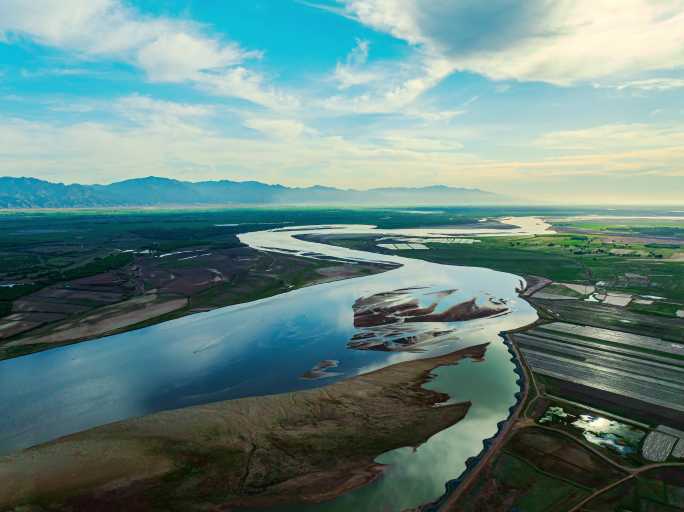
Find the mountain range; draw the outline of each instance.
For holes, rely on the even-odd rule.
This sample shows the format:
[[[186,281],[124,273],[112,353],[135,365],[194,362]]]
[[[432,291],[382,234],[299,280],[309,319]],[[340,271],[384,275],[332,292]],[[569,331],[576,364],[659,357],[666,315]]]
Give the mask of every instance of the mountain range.
[[[341,189],[331,187],[317,186],[301,188],[267,184],[256,181],[231,181],[227,180],[191,182],[158,177],[137,178],[104,185],[91,185],[55,183],[33,178],[0,177],[0,208],[76,208],[99,207],[259,205],[332,204],[389,206],[394,205],[437,205],[508,204],[516,202],[510,198],[475,188],[461,188],[438,185],[416,188],[378,188],[367,190]]]

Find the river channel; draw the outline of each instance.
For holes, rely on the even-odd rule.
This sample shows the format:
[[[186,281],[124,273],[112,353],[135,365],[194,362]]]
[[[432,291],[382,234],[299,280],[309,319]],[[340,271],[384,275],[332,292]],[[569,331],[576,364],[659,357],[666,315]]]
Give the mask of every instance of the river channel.
[[[301,234],[378,233],[372,226],[318,226],[254,232],[239,235],[242,242],[256,249],[294,253],[309,257],[386,262],[401,265],[387,272],[299,289],[270,298],[192,315],[149,327],[0,362],[0,454],[9,453],[99,425],[165,410],[222,400],[299,390],[320,386],[403,361],[447,353],[477,344],[489,343],[483,361],[464,360],[454,366],[438,368],[427,387],[448,393],[454,401],[471,401],[471,407],[464,420],[432,437],[418,448],[403,448],[380,455],[376,462],[390,464],[382,479],[328,503],[295,508],[314,511],[371,510],[401,510],[437,499],[445,492],[445,483],[463,473],[467,459],[481,452],[484,441],[496,433],[498,423],[506,419],[519,389],[514,363],[499,333],[534,322],[537,313],[517,292],[524,283],[518,276],[482,268],[442,265],[414,259],[369,253],[300,240]],[[360,331],[355,325],[354,306],[356,300],[397,291],[411,295],[422,307],[439,295],[438,312],[473,298],[478,307],[498,306],[506,310],[489,318],[421,324],[420,329],[441,333],[404,351],[358,350],[347,345]],[[505,221],[518,227],[512,230],[468,229],[391,230],[381,232],[389,236],[490,236],[541,233],[549,227],[538,219],[514,218]],[[323,360],[335,361],[337,365],[319,379],[301,377]]]

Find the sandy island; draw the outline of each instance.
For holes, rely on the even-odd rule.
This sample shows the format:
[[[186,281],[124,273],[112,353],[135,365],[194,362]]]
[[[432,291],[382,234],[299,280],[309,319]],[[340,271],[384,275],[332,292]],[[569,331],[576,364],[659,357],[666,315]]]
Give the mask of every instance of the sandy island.
[[[373,461],[380,454],[402,446],[416,446],[466,416],[470,403],[433,406],[448,399],[447,395],[425,389],[422,385],[431,378],[431,371],[438,366],[453,364],[465,357],[483,358],[486,344],[438,357],[406,362],[317,389],[291,393],[233,400],[169,411],[99,427],[0,458],[0,509],[17,511],[80,511],[229,510],[236,506],[257,507],[285,503],[326,501],[370,482],[382,475],[382,467]]]
[[[420,351],[424,345],[442,338],[446,335],[456,332],[456,328],[445,328],[445,323],[478,319],[501,315],[509,312],[504,300],[489,298],[489,304],[478,305],[475,298],[444,306],[441,311],[437,312],[444,299],[449,299],[458,290],[450,289],[427,292],[428,287],[413,287],[377,293],[373,295],[357,299],[353,304],[355,333],[347,344],[348,348],[359,350],[390,351]],[[421,305],[421,298],[430,300],[428,304]]]

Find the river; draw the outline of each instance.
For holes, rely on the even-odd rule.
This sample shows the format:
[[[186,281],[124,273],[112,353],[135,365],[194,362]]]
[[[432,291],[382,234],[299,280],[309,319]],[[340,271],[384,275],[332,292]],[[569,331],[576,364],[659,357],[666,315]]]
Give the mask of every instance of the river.
[[[522,280],[517,276],[481,268],[442,265],[406,258],[374,254],[300,240],[295,236],[308,233],[378,233],[372,226],[318,226],[253,232],[240,235],[241,241],[256,249],[299,253],[304,256],[398,263],[401,267],[379,274],[304,288],[262,300],[196,314],[149,327],[0,362],[0,453],[8,453],[102,424],[169,409],[222,400],[305,389],[326,384],[406,360],[439,355],[484,342],[489,344],[483,361],[464,360],[457,365],[439,368],[427,387],[448,393],[453,400],[473,402],[464,420],[434,436],[418,448],[404,448],[381,455],[376,461],[392,465],[382,479],[329,503],[306,507],[297,506],[296,510],[400,510],[434,500],[444,493],[444,484],[464,472],[466,460],[482,451],[483,441],[496,433],[498,423],[507,418],[518,388],[514,365],[499,332],[532,323],[537,312],[516,294]],[[436,295],[441,296],[440,309],[474,298],[479,306],[505,303],[505,315],[458,322],[428,322],[418,328],[443,333],[409,351],[354,350],[346,345],[360,330],[354,326],[354,304],[358,298],[404,289],[424,306]],[[395,236],[492,236],[544,232],[549,226],[535,218],[512,218],[505,221],[520,227],[512,230],[468,229],[391,230],[382,233]],[[335,360],[338,364],[325,379],[302,379],[302,375],[322,360]]]

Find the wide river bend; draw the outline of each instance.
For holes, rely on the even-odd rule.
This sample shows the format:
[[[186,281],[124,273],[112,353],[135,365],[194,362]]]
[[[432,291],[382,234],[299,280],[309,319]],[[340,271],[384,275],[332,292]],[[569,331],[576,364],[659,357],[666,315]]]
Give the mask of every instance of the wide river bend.
[[[414,259],[376,254],[299,240],[296,235],[316,233],[379,233],[371,226],[318,226],[254,232],[239,235],[242,242],[256,249],[294,253],[309,257],[397,263],[402,266],[384,273],[298,289],[266,299],[196,314],[149,327],[0,362],[0,454],[9,453],[99,425],[165,410],[228,399],[306,389],[326,384],[406,360],[447,353],[476,344],[489,343],[483,362],[464,360],[457,365],[439,368],[427,387],[448,393],[452,400],[473,402],[464,420],[434,436],[420,447],[399,449],[380,455],[377,462],[392,464],[382,479],[328,503],[291,510],[401,510],[437,499],[445,492],[444,484],[464,472],[466,460],[482,451],[484,441],[496,433],[498,423],[507,418],[518,388],[515,366],[499,332],[521,327],[537,319],[535,310],[516,293],[523,282],[521,277],[481,268],[441,265]],[[346,345],[355,334],[353,304],[359,298],[401,289],[415,289],[422,306],[427,297],[450,290],[438,307],[442,308],[474,298],[478,305],[505,304],[508,312],[498,316],[432,326],[447,333],[412,351],[351,350]],[[518,227],[510,230],[464,229],[384,230],[388,236],[492,236],[548,232],[548,225],[535,218],[511,218],[504,221]],[[336,360],[339,365],[324,379],[302,379],[302,375],[323,360]]]

